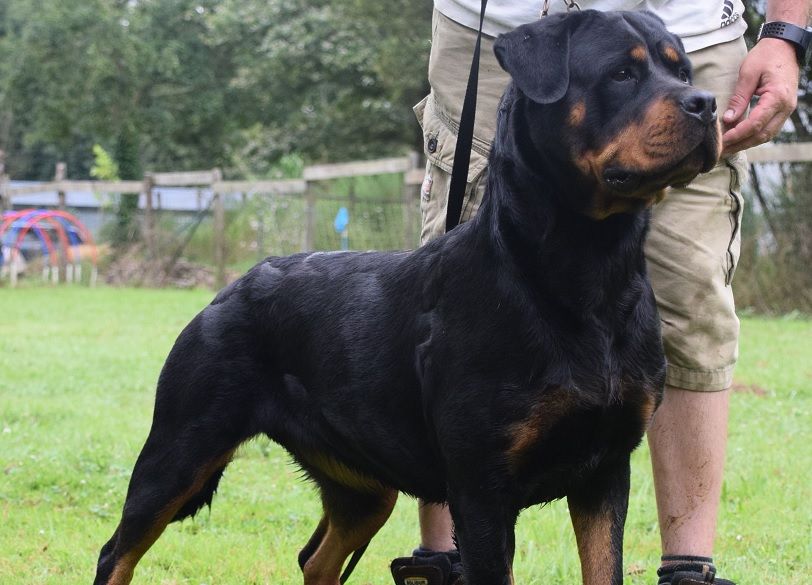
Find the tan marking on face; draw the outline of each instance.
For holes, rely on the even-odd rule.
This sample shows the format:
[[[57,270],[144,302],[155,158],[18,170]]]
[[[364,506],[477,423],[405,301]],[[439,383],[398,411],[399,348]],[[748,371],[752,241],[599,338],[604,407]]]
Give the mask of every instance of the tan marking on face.
[[[687,136],[683,133],[684,127],[679,121],[682,115],[677,104],[671,100],[660,98],[653,102],[640,120],[626,127],[612,140],[599,150],[585,152],[575,158],[575,165],[583,173],[592,177],[598,185],[603,185],[603,173],[610,165],[645,174],[665,168],[682,160],[689,152],[686,146]],[[590,215],[596,219],[602,219],[614,213],[638,210],[656,203],[664,197],[664,191],[652,191],[641,197],[620,197],[604,189],[599,189]]]
[[[676,103],[670,100],[660,99],[653,102],[644,115],[642,121],[628,127],[598,155],[602,166],[609,162],[625,167],[645,172],[659,168],[676,154],[674,150],[684,138],[681,133],[681,129],[677,122],[680,112]]]
[[[578,101],[571,109],[568,118],[568,125],[572,127],[578,126],[583,123],[586,114],[585,109],[585,103],[582,101]]]
[[[612,519],[608,510],[602,509],[596,513],[589,514],[579,510],[574,506],[570,504],[570,513],[578,547],[584,585],[604,585],[612,582],[613,563],[611,558],[612,542]]]
[[[666,45],[662,50],[663,57],[669,61],[673,63],[679,62],[680,58],[679,54],[675,47],[670,45]]]
[[[721,123],[717,121],[716,127],[717,141],[717,147],[715,157],[718,163],[721,158],[723,147],[723,131]]]
[[[630,52],[631,56],[635,61],[642,62],[646,61],[648,53],[645,46],[641,45],[637,45]]]
[[[509,459],[515,463],[518,463],[523,453],[538,443],[565,414],[573,408],[574,402],[570,394],[566,389],[558,388],[541,398],[532,408],[527,418],[513,425],[509,432],[511,439],[511,445],[508,450]]]

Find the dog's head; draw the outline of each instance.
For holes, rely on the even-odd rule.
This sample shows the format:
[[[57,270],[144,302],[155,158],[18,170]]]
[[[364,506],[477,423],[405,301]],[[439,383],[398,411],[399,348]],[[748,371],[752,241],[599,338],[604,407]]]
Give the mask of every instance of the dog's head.
[[[512,76],[517,92],[520,132],[526,152],[544,154],[539,160],[553,161],[564,178],[584,200],[563,202],[598,220],[617,212],[637,211],[662,198],[665,187],[687,184],[698,174],[712,169],[721,154],[721,134],[714,95],[691,86],[692,69],[679,38],[667,31],[660,19],[648,12],[602,12],[588,11],[550,16],[498,37],[494,49],[500,64]]]

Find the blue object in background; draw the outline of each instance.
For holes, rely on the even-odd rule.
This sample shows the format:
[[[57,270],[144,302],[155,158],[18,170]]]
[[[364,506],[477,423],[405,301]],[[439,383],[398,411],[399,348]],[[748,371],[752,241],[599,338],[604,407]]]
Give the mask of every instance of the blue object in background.
[[[338,211],[334,221],[334,227],[337,233],[339,233],[341,237],[341,250],[349,250],[348,229],[348,225],[350,220],[347,208],[341,207]]]
[[[347,229],[349,222],[349,213],[346,207],[341,207],[338,211],[334,221],[335,232],[339,233],[343,232]]]

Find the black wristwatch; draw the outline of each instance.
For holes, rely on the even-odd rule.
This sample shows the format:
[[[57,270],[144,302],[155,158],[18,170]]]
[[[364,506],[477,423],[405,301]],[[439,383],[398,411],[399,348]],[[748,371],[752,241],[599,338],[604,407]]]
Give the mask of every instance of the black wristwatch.
[[[757,42],[764,38],[776,38],[785,40],[794,46],[796,53],[799,65],[803,66],[806,60],[807,50],[812,40],[812,29],[798,26],[794,24],[778,21],[766,22],[761,25],[757,38]]]

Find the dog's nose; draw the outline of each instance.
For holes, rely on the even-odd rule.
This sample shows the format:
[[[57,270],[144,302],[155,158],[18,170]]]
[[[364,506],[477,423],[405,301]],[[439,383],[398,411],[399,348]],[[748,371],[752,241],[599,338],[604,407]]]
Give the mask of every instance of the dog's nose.
[[[717,117],[717,106],[715,98],[712,94],[706,91],[696,90],[687,95],[680,100],[680,106],[683,111],[690,116],[696,118],[706,125],[715,122]]]

